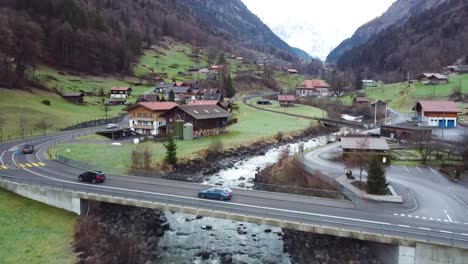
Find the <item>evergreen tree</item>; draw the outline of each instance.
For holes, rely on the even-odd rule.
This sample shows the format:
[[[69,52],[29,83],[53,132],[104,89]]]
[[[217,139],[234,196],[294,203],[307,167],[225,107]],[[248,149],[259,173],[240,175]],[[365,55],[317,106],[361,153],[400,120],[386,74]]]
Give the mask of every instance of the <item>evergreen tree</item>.
[[[355,90],[361,90],[363,88],[363,84],[361,72],[359,71],[357,71],[355,75],[355,77],[354,86]]]
[[[104,90],[103,92],[103,88],[100,88],[98,91],[98,92],[97,96],[102,97],[106,96],[105,95]]]
[[[380,160],[380,157],[376,157],[372,158],[369,164],[368,175],[367,188],[367,192],[370,194],[381,195],[385,195],[387,192],[388,183],[385,176],[385,169],[383,165]]]
[[[177,146],[173,136],[170,136],[169,140],[167,144],[163,144],[166,149],[166,153],[165,162],[171,165],[176,165],[177,163]]]
[[[234,97],[236,92],[233,86],[232,77],[231,79],[230,73],[224,80],[224,86],[226,94],[226,97],[230,98]]]
[[[224,53],[220,53],[219,57],[218,58],[217,64],[219,65],[223,65],[227,64],[227,62],[225,58]]]
[[[175,102],[175,94],[173,90],[170,90],[168,97],[168,101],[171,102]]]

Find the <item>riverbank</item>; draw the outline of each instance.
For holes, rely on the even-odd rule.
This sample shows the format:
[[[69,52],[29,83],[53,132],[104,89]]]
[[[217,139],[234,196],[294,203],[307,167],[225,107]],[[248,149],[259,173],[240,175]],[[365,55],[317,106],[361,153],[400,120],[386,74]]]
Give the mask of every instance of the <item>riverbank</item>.
[[[163,213],[158,210],[104,203],[94,202],[89,202],[89,206],[87,214],[81,217],[77,226],[75,234],[74,249],[78,256],[80,264],[107,263],[125,263],[140,264],[155,263],[160,253],[157,248],[160,239],[170,227]]]

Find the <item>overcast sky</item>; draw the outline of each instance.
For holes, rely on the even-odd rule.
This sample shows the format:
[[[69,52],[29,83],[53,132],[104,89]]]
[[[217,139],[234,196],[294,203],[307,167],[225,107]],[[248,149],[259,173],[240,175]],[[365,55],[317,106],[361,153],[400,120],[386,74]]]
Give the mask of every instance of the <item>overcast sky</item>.
[[[251,11],[255,14],[278,35],[292,46],[298,47],[308,52],[312,55],[324,59],[329,52],[343,40],[351,36],[358,27],[385,12],[395,0],[242,0]]]

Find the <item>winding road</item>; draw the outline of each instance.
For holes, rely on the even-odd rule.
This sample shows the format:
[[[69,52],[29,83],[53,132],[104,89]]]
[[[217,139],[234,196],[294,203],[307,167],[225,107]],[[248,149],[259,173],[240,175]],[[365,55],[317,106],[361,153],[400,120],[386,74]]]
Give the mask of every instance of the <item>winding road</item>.
[[[57,161],[48,159],[46,153],[50,145],[71,140],[76,136],[91,133],[101,128],[94,128],[84,130],[67,132],[59,134],[9,142],[0,145],[0,180],[12,180],[59,187],[99,194],[107,194],[125,197],[136,197],[153,201],[164,201],[183,205],[196,205],[200,208],[221,210],[248,215],[273,218],[330,227],[337,227],[360,232],[369,232],[393,236],[412,237],[420,240],[451,245],[468,249],[468,217],[464,206],[446,191],[456,187],[449,185],[438,175],[429,175],[430,169],[425,169],[418,175],[412,168],[405,173],[404,168],[396,167],[388,170],[389,179],[402,185],[411,184],[408,188],[414,191],[419,206],[410,213],[407,208],[378,208],[377,204],[365,207],[350,201],[340,201],[284,194],[239,189],[234,191],[234,196],[231,202],[224,202],[198,199],[196,195],[197,191],[206,187],[206,185],[122,175],[109,175],[105,183],[94,185],[77,182],[77,175],[84,170]],[[336,145],[330,145],[325,148],[309,153],[307,157],[308,164],[328,173],[330,177],[343,171],[338,165],[327,161],[322,157]],[[18,150],[25,144],[33,144],[36,148],[35,154],[31,155],[18,154]]]

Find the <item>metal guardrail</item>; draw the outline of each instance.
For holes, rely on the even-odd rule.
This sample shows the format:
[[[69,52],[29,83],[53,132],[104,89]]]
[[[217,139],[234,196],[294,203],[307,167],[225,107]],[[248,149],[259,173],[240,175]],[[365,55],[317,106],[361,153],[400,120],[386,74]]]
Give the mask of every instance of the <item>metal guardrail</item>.
[[[268,209],[257,208],[247,205],[223,203],[189,197],[185,197],[123,189],[119,190],[110,190],[98,186],[79,184],[64,182],[57,182],[28,178],[20,178],[3,175],[0,175],[0,181],[23,185],[35,186],[39,188],[57,190],[65,192],[81,193],[90,195],[105,196],[127,200],[132,199],[137,201],[153,203],[171,206],[188,207],[197,209],[256,217],[286,222],[318,226],[318,227],[378,235],[384,237],[393,237],[416,242],[421,242],[463,248],[468,248],[468,237],[453,233],[443,233],[425,230],[415,229],[369,221],[361,221],[349,218],[343,219],[339,217],[302,212],[288,211],[270,208]]]

